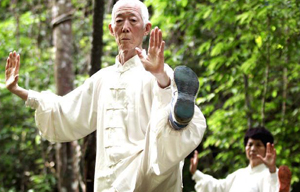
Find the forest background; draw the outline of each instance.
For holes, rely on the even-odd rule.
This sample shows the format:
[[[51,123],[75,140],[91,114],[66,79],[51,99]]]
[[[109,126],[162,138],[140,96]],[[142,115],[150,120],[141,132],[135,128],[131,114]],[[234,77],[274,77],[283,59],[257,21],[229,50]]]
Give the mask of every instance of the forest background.
[[[199,169],[217,178],[223,178],[239,168],[247,166],[247,161],[243,144],[243,137],[247,128],[262,125],[267,127],[275,137],[275,147],[277,151],[277,166],[288,165],[292,172],[292,191],[296,192],[300,191],[300,152],[299,132],[300,123],[300,2],[293,0],[189,0],[144,0],[150,11],[152,25],[161,27],[165,44],[165,62],[174,68],[179,65],[188,65],[198,74],[200,86],[197,103],[206,117],[208,126],[202,142],[198,148],[200,161]],[[57,59],[60,51],[67,53],[70,66],[63,76],[70,76],[71,87],[77,87],[92,74],[99,69],[114,64],[114,59],[117,53],[117,47],[113,37],[109,35],[108,27],[111,17],[110,12],[115,1],[111,0],[58,0],[0,0],[0,6],[0,147],[0,192],[33,191],[41,192],[50,191],[91,191],[92,176],[88,176],[88,166],[94,167],[92,153],[87,151],[95,148],[93,142],[84,139],[68,144],[57,144],[48,142],[40,136],[34,122],[34,110],[25,107],[24,102],[7,91],[5,87],[5,63],[9,52],[16,50],[21,56],[21,64],[19,84],[27,89],[39,91],[48,90],[61,94],[58,89],[59,84],[65,82],[54,78],[63,72],[56,70],[62,59]],[[188,170],[190,156],[186,158],[183,172],[184,182],[183,191],[193,191],[194,183]],[[56,41],[64,36],[55,32],[62,24],[67,24],[71,27],[67,35],[69,44],[60,48]],[[58,15],[52,11],[60,8]],[[143,47],[147,48],[148,38]],[[72,175],[67,171],[71,166]],[[72,187],[68,190],[68,182]],[[62,146],[66,147],[62,152]]]

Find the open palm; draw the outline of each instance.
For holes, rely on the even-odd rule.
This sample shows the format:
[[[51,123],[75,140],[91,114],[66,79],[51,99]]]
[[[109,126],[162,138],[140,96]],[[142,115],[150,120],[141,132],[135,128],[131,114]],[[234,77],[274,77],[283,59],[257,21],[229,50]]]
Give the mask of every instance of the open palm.
[[[259,155],[258,156],[268,168],[269,168],[270,172],[275,172],[276,170],[276,151],[274,147],[274,144],[267,143],[267,146],[266,153],[265,157],[263,157]]]
[[[6,63],[5,74],[6,88],[11,91],[11,90],[15,89],[18,85],[19,70],[20,66],[20,56],[15,53],[17,52],[12,52],[14,53],[10,53]]]
[[[162,41],[162,34],[161,30],[157,27],[156,27],[151,31],[149,43],[148,52],[146,55],[143,55],[141,50],[137,48],[137,52],[143,64],[145,69],[155,75],[155,74],[162,73],[164,70],[164,47],[165,43],[166,42]]]

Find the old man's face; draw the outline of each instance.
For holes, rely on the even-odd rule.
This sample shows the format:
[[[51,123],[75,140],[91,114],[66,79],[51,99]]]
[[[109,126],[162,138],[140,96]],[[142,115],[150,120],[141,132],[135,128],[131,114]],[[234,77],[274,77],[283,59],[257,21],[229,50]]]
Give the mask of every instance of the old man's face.
[[[138,4],[134,3],[123,3],[118,6],[115,14],[114,23],[109,26],[111,34],[114,36],[117,43],[120,51],[127,51],[135,49],[135,47],[141,47],[143,40],[144,35],[148,34],[148,27],[144,27],[143,19],[142,18],[141,14],[141,10]]]

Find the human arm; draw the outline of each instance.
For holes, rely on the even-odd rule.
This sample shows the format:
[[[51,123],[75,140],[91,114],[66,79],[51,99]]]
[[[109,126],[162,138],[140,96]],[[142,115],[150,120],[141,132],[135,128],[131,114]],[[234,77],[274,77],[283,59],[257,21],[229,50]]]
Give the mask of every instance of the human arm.
[[[160,87],[163,88],[167,87],[171,84],[170,78],[164,68],[164,49],[165,43],[162,39],[162,34],[161,30],[157,27],[156,27],[151,31],[148,50],[148,53],[144,55],[142,50],[136,47],[136,51],[143,64],[144,68],[155,76]]]
[[[27,100],[28,94],[28,90],[25,89],[19,86],[18,85],[19,72],[20,64],[20,56],[18,53],[17,55],[15,51],[12,53],[10,53],[8,58],[7,59],[6,63],[5,74],[6,88],[12,93],[18,96],[25,101]]]
[[[86,83],[87,85],[80,88],[64,97],[61,97],[48,92],[43,92],[41,93],[25,89],[19,86],[18,85],[20,62],[20,56],[15,51],[11,53],[7,59],[5,71],[6,88],[11,92],[26,101],[26,105],[36,110],[35,118],[37,126],[44,137],[51,141],[61,142],[75,140],[84,136],[92,132],[95,126],[91,126],[95,120],[96,116],[94,110],[92,107],[94,101],[91,97],[90,91],[86,89],[92,89],[90,83]]]
[[[42,136],[46,139],[50,141],[57,142],[66,142],[76,140],[81,138],[87,135],[96,129],[96,121],[97,115],[96,111],[97,101],[95,94],[94,95],[95,90],[93,87],[93,83],[92,79],[88,79],[85,83],[71,92],[64,96],[59,96],[49,91],[36,92],[29,90],[28,98],[25,104],[29,107],[35,109],[35,118],[36,124]]]
[[[222,179],[218,180],[209,175],[203,174],[201,171],[197,170],[197,168],[199,160],[198,155],[198,151],[196,150],[195,149],[193,157],[190,160],[190,168],[189,168],[192,175],[192,179],[195,180],[196,184],[195,187],[196,191],[207,191],[214,192],[212,191],[220,192],[225,191],[227,184],[227,183],[231,183],[231,181],[234,177],[231,175],[229,175],[226,179]]]
[[[76,140],[84,137],[92,132],[96,129],[97,117],[97,98],[94,93],[93,85],[91,79],[87,79],[85,83],[68,94],[64,96],[59,96],[50,92],[40,92],[42,93],[33,92],[33,94],[29,94],[28,99],[26,103],[29,106],[35,106],[36,111],[35,115],[36,123],[43,137],[50,141],[59,142],[66,142]]]
[[[196,170],[191,179],[195,181],[195,185],[194,187],[197,192],[207,191],[210,192],[228,192],[233,184],[234,184],[235,178],[237,177],[235,172],[229,175],[224,179],[217,179],[211,176],[212,175],[205,174],[198,170]]]
[[[269,173],[266,173],[266,176],[264,176],[260,184],[260,188],[261,187],[263,192],[268,192],[279,191],[279,184],[278,175],[278,171],[276,167],[276,150],[274,146],[274,144],[267,143],[266,150],[266,154],[263,158],[261,155],[257,155],[267,167],[269,171]]]

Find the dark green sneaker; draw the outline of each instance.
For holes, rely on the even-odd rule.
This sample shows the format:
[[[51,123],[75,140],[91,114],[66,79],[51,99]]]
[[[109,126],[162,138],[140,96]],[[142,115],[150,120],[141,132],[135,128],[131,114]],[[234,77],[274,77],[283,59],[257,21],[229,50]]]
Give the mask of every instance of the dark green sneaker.
[[[195,100],[198,92],[199,87],[199,83],[197,75],[189,68],[185,66],[180,66],[175,68],[174,73],[174,80],[176,87],[174,91],[173,89],[172,107],[171,111],[172,111],[169,116],[169,120],[171,124],[174,129],[179,130],[185,127],[186,127],[193,117],[194,113]]]

